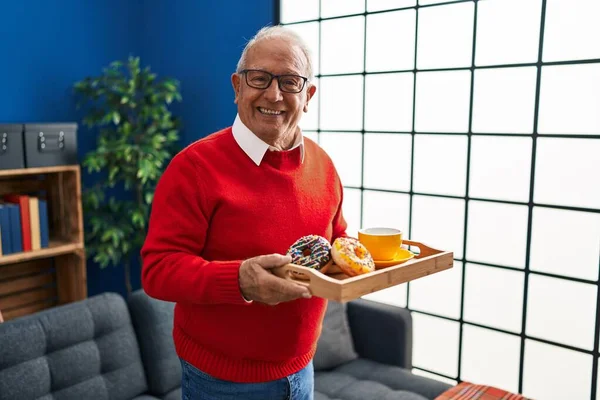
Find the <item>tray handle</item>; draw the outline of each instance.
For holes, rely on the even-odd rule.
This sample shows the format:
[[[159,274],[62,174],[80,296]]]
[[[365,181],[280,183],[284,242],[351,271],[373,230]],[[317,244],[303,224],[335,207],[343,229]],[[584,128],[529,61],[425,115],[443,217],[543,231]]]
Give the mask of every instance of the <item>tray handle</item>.
[[[415,246],[419,248],[420,252],[419,254],[414,257],[418,259],[426,257],[437,254],[442,253],[443,251],[430,247],[422,243],[410,240],[403,240],[402,243],[404,245]]]
[[[334,282],[336,284],[337,280],[311,268],[306,267],[290,263],[276,268],[272,268],[271,270],[273,274],[279,277],[308,287],[321,281]],[[301,274],[303,278],[296,275],[297,274]]]
[[[284,279],[309,287],[312,276],[311,269],[293,264],[286,264],[286,265],[279,267],[271,269],[272,273],[277,276]],[[294,273],[298,273],[304,276],[304,279],[294,275]]]

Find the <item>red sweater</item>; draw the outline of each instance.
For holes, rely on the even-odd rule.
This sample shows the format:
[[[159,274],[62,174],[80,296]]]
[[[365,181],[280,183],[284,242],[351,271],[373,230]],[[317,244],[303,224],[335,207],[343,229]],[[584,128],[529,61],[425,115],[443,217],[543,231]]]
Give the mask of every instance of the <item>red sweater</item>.
[[[150,296],[176,303],[173,334],[175,346],[179,356],[214,377],[237,382],[257,382],[282,378],[303,368],[313,358],[327,301],[321,298],[301,299],[272,306],[257,302],[245,303],[239,288],[238,273],[241,262],[250,257],[274,253],[285,254],[290,245],[303,235],[319,234],[331,241],[344,234],[347,226],[341,211],[343,189],[336,171],[328,155],[310,139],[305,138],[305,155],[302,163],[300,148],[285,152],[267,151],[261,164],[257,166],[238,145],[232,134],[231,127],[195,142],[175,156],[161,178],[155,192],[147,237],[142,250],[142,286]]]

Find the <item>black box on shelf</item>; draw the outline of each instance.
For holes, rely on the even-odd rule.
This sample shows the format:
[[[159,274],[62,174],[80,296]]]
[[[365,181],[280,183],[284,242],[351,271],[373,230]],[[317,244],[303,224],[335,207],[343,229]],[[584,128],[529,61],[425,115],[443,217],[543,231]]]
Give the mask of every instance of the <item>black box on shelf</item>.
[[[34,124],[24,124],[24,130],[23,135],[24,139],[25,159],[26,168],[78,164],[77,151],[77,123],[36,123]]]
[[[0,124],[0,169],[18,169],[26,167],[25,166],[23,139],[23,124]]]

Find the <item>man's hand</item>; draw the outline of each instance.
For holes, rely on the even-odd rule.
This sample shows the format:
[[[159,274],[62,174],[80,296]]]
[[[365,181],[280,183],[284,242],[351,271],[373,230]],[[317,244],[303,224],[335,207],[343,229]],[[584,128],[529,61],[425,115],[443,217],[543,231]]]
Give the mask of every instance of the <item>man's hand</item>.
[[[239,271],[239,281],[240,289],[244,297],[248,300],[252,300],[272,305],[300,298],[310,298],[311,294],[307,287],[292,282],[274,275],[268,270],[274,268],[282,266],[291,262],[291,257],[278,254],[273,254],[255,257],[245,260],[241,265]]]

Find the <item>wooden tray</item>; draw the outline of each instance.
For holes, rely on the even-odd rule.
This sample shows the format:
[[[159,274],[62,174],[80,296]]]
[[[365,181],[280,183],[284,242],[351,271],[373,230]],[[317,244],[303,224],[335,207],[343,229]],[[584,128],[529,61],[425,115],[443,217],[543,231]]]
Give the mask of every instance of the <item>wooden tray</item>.
[[[289,264],[272,270],[275,275],[307,286],[310,290],[313,296],[321,297],[339,302],[345,302],[353,300],[367,294],[430,275],[453,267],[453,252],[443,251],[431,248],[421,243],[409,240],[403,240],[403,245],[419,247],[419,254],[410,260],[397,265],[379,268],[372,272],[354,277],[350,277],[342,273],[336,272],[340,269],[335,265],[329,268],[329,272],[325,273],[309,268],[293,264]]]

